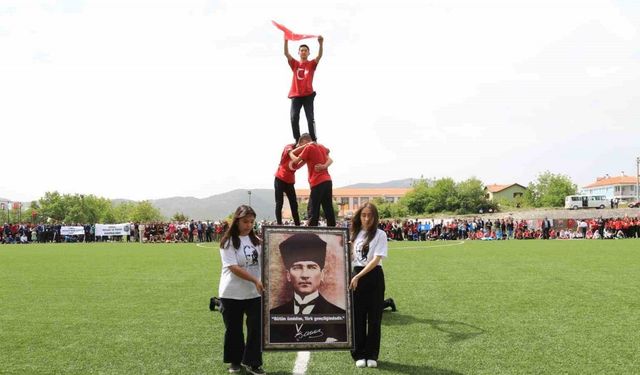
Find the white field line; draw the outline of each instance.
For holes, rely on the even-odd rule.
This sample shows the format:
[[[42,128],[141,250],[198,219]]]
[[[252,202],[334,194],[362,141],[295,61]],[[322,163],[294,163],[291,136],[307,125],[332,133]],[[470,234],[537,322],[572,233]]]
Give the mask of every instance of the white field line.
[[[404,249],[417,250],[421,250],[434,248],[443,247],[447,247],[463,245],[466,241],[460,241],[452,244],[438,245],[419,247],[395,247],[393,248],[394,250],[399,249],[403,250]]]
[[[310,359],[310,354],[312,354],[308,351],[298,351],[294,367],[292,373],[292,375],[304,375],[306,372],[308,364]]]
[[[197,243],[196,245],[197,247],[206,248],[214,249],[219,248],[219,244],[218,246],[205,246],[201,243]]]

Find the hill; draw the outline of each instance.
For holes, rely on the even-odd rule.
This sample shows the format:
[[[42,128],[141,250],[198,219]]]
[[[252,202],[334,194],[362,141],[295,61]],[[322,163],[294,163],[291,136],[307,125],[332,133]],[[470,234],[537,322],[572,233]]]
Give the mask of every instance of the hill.
[[[174,197],[150,200],[153,205],[159,209],[163,216],[169,218],[178,212],[196,220],[219,220],[227,217],[240,205],[250,203],[257,213],[259,219],[275,220],[275,202],[273,189],[238,189],[204,198],[186,197]],[[409,178],[379,183],[361,183],[345,186],[343,188],[403,188],[410,187],[414,179]],[[132,201],[127,199],[112,199],[113,204],[118,204]],[[303,182],[298,187],[308,187]]]
[[[415,180],[416,179],[410,178],[406,178],[408,179],[395,180],[379,183],[359,183],[346,186],[343,186],[343,188],[359,188],[363,189],[368,188],[410,188]]]
[[[250,199],[251,205],[258,214],[258,218],[272,220],[275,218],[275,214],[274,191],[270,189],[237,189],[224,193],[215,195],[202,199],[191,197],[176,197],[151,200],[151,203],[160,210],[163,215],[168,218],[172,217],[175,213],[182,213],[191,218],[198,220],[217,220],[225,218],[235,210],[240,204],[249,204]]]

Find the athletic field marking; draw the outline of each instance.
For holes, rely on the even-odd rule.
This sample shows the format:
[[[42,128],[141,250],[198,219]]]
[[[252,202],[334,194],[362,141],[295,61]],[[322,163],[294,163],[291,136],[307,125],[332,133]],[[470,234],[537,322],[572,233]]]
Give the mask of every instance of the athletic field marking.
[[[213,247],[209,246],[205,246],[201,243],[197,243],[196,245],[197,247],[208,248],[212,249],[219,248],[219,246],[215,246]]]
[[[447,247],[463,245],[466,241],[461,241],[456,243],[443,245],[438,245],[419,247],[395,247],[393,248],[394,250],[399,249],[401,250],[406,249],[413,249],[420,250],[433,248],[442,247]]]
[[[298,351],[294,367],[292,373],[292,375],[304,375],[306,372],[309,360],[310,360],[310,352],[308,351]]]

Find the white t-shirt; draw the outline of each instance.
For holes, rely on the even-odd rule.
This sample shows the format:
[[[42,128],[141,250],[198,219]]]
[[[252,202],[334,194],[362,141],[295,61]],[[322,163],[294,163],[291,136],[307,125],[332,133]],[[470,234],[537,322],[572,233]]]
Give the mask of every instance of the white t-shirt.
[[[363,258],[362,253],[362,248],[366,240],[366,231],[362,230],[358,233],[353,243],[353,252],[352,267],[365,267],[376,256],[387,257],[388,247],[386,233],[377,228],[375,237],[369,244],[369,250],[366,258]],[[382,259],[378,264],[382,267]]]
[[[240,236],[240,247],[235,249],[231,240],[228,241],[226,248],[221,248],[220,252],[222,263],[222,269],[219,286],[219,297],[240,300],[255,298],[260,296],[254,284],[237,276],[230,271],[229,266],[236,265],[242,268],[259,280],[261,279],[261,270],[260,266],[261,250],[261,245],[254,246],[249,236]]]

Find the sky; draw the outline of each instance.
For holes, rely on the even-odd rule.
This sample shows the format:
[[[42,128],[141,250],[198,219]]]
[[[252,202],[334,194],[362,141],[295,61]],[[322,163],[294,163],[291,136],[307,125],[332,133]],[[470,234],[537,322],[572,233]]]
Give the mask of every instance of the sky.
[[[292,142],[288,95],[292,74],[283,53],[283,34],[270,23],[273,19],[298,33],[324,35],[324,54],[314,77],[317,140],[330,149],[334,162],[330,169],[334,188],[360,182],[381,182],[398,179],[451,177],[458,182],[475,176],[487,184],[528,183],[545,171],[567,175],[581,187],[604,175],[634,175],[640,150],[640,2],[596,0],[451,0],[395,1],[119,0],[0,0],[0,150],[5,170],[0,176],[0,197],[24,201],[38,199],[47,191],[139,200],[184,196],[203,198],[235,189],[271,188],[283,145]],[[298,171],[296,188],[308,188],[306,169]],[[308,38],[312,58],[317,53],[318,41]],[[296,57],[298,42],[290,42],[290,51]],[[308,129],[301,115],[301,130]]]

